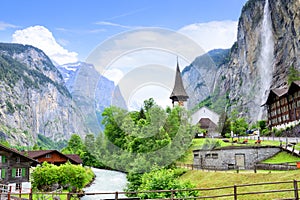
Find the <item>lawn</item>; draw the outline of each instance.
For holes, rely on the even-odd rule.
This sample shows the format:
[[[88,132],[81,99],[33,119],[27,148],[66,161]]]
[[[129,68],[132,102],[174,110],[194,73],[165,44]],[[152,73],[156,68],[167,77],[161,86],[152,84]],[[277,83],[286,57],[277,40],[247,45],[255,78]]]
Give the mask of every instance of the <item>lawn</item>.
[[[191,170],[186,173],[179,179],[189,181],[194,184],[195,184],[197,188],[210,188],[226,186],[230,186],[242,184],[248,184],[270,182],[287,181],[291,181],[295,179],[300,181],[300,170],[288,171],[264,171],[258,170],[256,174],[252,171],[241,171],[238,174],[236,171],[216,172],[212,172],[197,170]],[[290,184],[270,185],[251,186],[245,187],[238,187],[238,193],[245,192],[254,192],[270,190],[287,189],[292,189],[293,185],[291,182]],[[285,193],[279,193],[261,194],[238,196],[238,199],[256,200],[285,198],[289,197],[293,197],[293,192],[289,192]],[[232,194],[233,192],[233,188],[234,187],[220,190],[213,190],[201,191],[200,194],[207,196],[211,195]],[[224,199],[233,199],[233,197],[229,197],[227,198],[221,198]]]
[[[286,163],[292,163],[296,164],[294,163],[298,161],[300,162],[300,158],[292,155],[289,153],[285,152],[281,152],[277,154],[271,158],[268,159],[262,162],[263,163],[273,164]]]

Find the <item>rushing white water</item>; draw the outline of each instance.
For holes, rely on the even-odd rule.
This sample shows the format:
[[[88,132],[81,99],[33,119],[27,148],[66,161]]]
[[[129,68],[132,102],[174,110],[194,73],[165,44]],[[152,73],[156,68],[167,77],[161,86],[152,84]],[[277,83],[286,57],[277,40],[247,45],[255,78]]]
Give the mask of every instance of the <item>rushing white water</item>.
[[[126,174],[119,172],[108,170],[97,169],[93,168],[93,170],[96,176],[96,178],[94,182],[91,186],[84,189],[85,193],[90,193],[109,192],[119,192],[123,191],[127,183],[126,176]],[[86,195],[81,198],[81,200],[85,200],[114,199],[116,195],[112,194],[107,194],[103,195]],[[123,195],[118,195],[119,198],[126,197]]]
[[[260,84],[261,82],[260,88],[261,86],[260,92],[261,90],[260,96],[261,98],[259,103],[261,105],[265,102],[267,97],[268,91],[270,89],[272,81],[273,70],[274,52],[274,42],[272,30],[272,26],[271,15],[269,9],[269,0],[266,0],[264,8],[263,23],[262,22],[261,37],[261,47],[260,56],[258,60],[258,67],[260,75]],[[258,119],[262,119],[262,111],[261,109],[259,114]]]

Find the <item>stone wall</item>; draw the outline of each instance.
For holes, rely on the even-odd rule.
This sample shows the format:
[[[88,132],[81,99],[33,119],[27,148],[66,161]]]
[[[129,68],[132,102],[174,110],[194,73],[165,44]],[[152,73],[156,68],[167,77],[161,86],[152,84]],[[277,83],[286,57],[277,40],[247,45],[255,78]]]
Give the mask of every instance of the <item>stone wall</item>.
[[[193,151],[194,157],[194,165],[200,166],[198,168],[206,168],[224,170],[232,168],[236,168],[237,166],[241,169],[253,169],[255,164],[256,163],[271,157],[281,151],[280,147],[268,146],[256,146],[246,147],[240,146],[238,147],[226,147],[218,149],[208,150],[197,150]]]

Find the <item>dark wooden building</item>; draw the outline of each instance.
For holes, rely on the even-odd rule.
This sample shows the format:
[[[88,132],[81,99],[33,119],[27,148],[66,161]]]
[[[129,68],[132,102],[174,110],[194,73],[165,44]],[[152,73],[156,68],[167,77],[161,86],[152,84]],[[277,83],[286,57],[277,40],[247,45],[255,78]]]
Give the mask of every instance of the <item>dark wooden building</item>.
[[[266,102],[265,105],[267,107],[268,117],[268,126],[270,127],[274,127],[286,124],[286,125],[292,122],[296,122],[300,120],[300,81],[293,81],[289,87],[285,87],[273,89],[270,92]]]
[[[13,190],[17,190],[21,188],[22,187],[22,183],[28,183],[29,181],[29,171],[30,167],[39,164],[38,161],[35,160],[25,155],[18,151],[4,146],[0,144],[0,170],[1,177],[0,182],[1,184],[10,185],[14,187]]]
[[[63,164],[69,161],[73,164],[82,164],[82,161],[78,155],[74,154],[64,154],[56,150],[37,150],[35,151],[28,151],[26,152],[29,157],[36,160],[41,163],[46,162],[57,165]]]

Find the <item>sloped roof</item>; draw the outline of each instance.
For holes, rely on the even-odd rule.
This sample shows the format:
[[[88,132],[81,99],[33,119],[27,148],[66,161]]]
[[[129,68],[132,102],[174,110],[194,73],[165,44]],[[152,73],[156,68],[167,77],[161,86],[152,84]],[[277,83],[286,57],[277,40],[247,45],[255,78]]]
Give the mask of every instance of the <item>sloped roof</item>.
[[[23,154],[23,153],[14,149],[10,148],[7,147],[1,144],[0,145],[0,149],[5,150],[3,151],[11,152],[18,155],[19,156],[31,161],[36,164],[40,163],[39,162],[28,156]]]
[[[208,118],[201,118],[199,121],[200,127],[203,128],[216,128],[217,126],[215,123]]]
[[[27,153],[29,157],[36,159],[37,158],[53,152],[58,150],[34,150],[32,151],[26,151],[26,153]]]
[[[300,81],[293,81],[290,86],[291,87],[284,86],[279,88],[275,88],[271,90],[270,91],[267,99],[265,104],[261,105],[263,106],[267,104],[267,105],[271,103],[269,102],[272,102],[272,99],[277,96],[277,97],[281,97],[288,94],[291,90],[292,89],[296,87],[300,87]]]
[[[184,88],[182,79],[181,74],[179,67],[178,60],[177,62],[177,67],[176,71],[174,87],[170,97],[170,99],[175,100],[173,99],[178,100],[187,100],[189,98]]]
[[[65,154],[68,158],[79,164],[81,164],[83,162],[79,155],[75,154]]]
[[[38,158],[46,155],[47,154],[55,152],[70,160],[72,162],[80,164],[82,163],[82,161],[79,156],[80,155],[74,154],[64,154],[56,150],[36,150],[32,151],[27,151],[29,157],[34,158],[32,159],[36,159]]]

